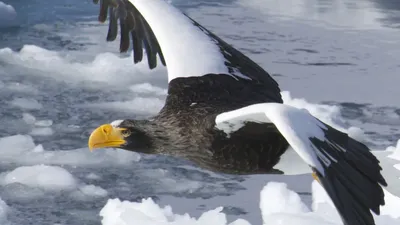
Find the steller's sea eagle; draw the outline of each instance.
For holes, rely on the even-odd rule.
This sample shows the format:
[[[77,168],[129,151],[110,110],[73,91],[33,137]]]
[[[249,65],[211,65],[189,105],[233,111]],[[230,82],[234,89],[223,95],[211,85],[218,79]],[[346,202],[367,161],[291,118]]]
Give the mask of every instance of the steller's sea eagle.
[[[93,0],[100,3],[99,21],[103,22],[109,17],[108,41],[116,40],[119,24],[120,38],[120,51],[125,52],[133,45],[134,63],[142,62],[144,55],[144,48],[151,70],[157,66],[157,56],[162,64],[167,66],[168,76],[168,93],[165,105],[158,114],[150,120],[136,120],[126,119],[99,126],[90,136],[88,143],[90,149],[110,147],[150,154],[164,154],[184,158],[192,161],[200,167],[219,172],[235,174],[249,174],[272,173],[275,166],[290,145],[309,166],[314,176],[326,190],[337,209],[345,225],[375,225],[371,211],[380,215],[380,206],[384,204],[384,193],[382,187],[388,185],[381,173],[380,161],[370,152],[368,147],[315,118],[308,111],[283,104],[278,84],[265,70],[243,54],[192,19],[163,0]]]

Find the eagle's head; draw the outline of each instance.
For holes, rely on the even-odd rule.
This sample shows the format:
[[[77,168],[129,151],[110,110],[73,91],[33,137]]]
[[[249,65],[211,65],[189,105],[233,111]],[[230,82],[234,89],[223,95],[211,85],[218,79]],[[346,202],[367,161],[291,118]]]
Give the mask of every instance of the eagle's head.
[[[104,124],[95,129],[91,134],[88,141],[88,146],[91,151],[95,149],[102,148],[118,148],[127,150],[132,151],[144,153],[151,153],[153,148],[152,143],[152,139],[148,133],[145,125],[141,121],[131,120],[118,120],[108,124]]]

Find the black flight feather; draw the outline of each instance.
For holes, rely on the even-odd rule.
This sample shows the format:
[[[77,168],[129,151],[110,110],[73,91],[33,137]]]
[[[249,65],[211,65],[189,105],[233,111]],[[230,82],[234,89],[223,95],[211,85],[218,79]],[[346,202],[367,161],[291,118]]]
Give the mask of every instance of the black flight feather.
[[[326,141],[315,138],[309,138],[318,152],[331,161],[328,166],[319,156],[319,161],[324,168],[325,176],[314,170],[320,182],[330,196],[342,219],[345,225],[376,225],[370,210],[379,215],[380,213],[380,206],[385,204],[384,199],[384,193],[381,186],[388,186],[380,172],[382,169],[379,165],[379,161],[370,151],[367,146],[353,139],[346,134],[336,130],[325,124],[327,128],[323,130],[325,134]]]
[[[107,41],[113,41],[116,39],[118,30],[118,13],[115,9],[115,8],[110,7],[112,8],[109,8],[109,13],[110,17],[109,22],[109,27],[107,37]]]
[[[130,37],[132,40],[133,56],[134,64],[143,61],[143,48],[145,48],[148,60],[149,68],[152,69],[157,66],[157,54],[159,57],[161,62],[165,67],[166,62],[157,39],[156,38],[151,28],[138,10],[127,0],[92,0],[96,4],[100,2],[100,6],[98,18],[99,22],[104,22],[109,16],[109,26],[106,41],[113,41],[117,38],[118,28],[118,22],[119,20],[120,32],[120,52],[125,52],[129,50],[130,44]]]

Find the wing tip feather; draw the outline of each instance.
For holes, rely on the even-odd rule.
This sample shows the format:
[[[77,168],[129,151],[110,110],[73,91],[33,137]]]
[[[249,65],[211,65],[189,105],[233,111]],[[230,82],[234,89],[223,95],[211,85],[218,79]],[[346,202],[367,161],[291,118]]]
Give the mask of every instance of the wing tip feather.
[[[382,186],[387,186],[387,182],[381,173],[382,168],[379,164],[379,160],[375,157],[366,145],[353,139],[346,134],[339,131],[325,124],[327,128],[324,132],[326,140],[322,141],[316,138],[309,139],[318,150],[322,149],[328,154],[336,159],[336,162],[331,162],[330,166],[322,163],[324,170],[324,175],[313,169],[317,174],[321,184],[328,193],[342,218],[344,224],[355,225],[374,225],[375,223],[371,211],[377,215],[380,215],[380,207],[385,205],[384,193]]]
[[[101,23],[105,23],[108,17],[109,19],[109,23],[108,32],[106,38],[106,42],[111,42],[116,40],[118,31],[118,20],[120,27],[120,44],[119,49],[120,53],[124,53],[128,51],[131,45],[129,40],[132,39],[132,45],[134,53],[133,60],[135,65],[143,60],[143,47],[145,47],[147,55],[149,68],[153,69],[157,67],[157,54],[162,65],[166,66],[166,62],[157,40],[153,32],[147,22],[133,4],[126,0],[93,0],[94,5],[100,3],[99,9],[98,20]],[[128,34],[131,33],[131,38]]]

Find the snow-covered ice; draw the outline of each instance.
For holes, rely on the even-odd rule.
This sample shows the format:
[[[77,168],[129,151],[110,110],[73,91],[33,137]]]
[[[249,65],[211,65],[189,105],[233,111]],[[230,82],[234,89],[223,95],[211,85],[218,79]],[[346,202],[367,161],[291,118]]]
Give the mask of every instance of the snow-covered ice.
[[[23,113],[22,116],[23,121],[30,125],[32,125],[36,122],[36,118],[31,114],[27,113]]]
[[[133,113],[140,114],[148,114],[153,115],[157,113],[158,113],[165,103],[164,100],[154,97],[133,97],[133,100],[127,101],[121,101],[107,102],[87,104],[81,105],[77,105],[78,107],[89,108],[104,109],[108,109],[114,111],[135,112]]]
[[[25,165],[47,164],[49,163],[53,165],[79,165],[94,166],[117,165],[126,165],[139,160],[140,156],[135,153],[124,151],[103,151],[89,152],[87,148],[77,149],[66,151],[49,151],[43,150],[43,146],[35,144],[32,136],[26,135],[16,135],[7,137],[0,138],[0,161]]]
[[[34,99],[24,98],[15,98],[9,103],[12,105],[20,108],[29,110],[40,109],[43,107],[41,103]]]
[[[312,187],[313,204],[311,209],[306,206],[297,193],[287,188],[287,184],[275,182],[269,182],[262,190],[260,194],[260,211],[265,225],[276,225],[280,224],[291,225],[340,225],[341,223],[339,216],[333,207],[328,196],[318,183],[314,180]],[[205,212],[198,218],[192,217],[188,214],[181,215],[175,214],[170,206],[161,207],[151,199],[144,199],[140,202],[134,202],[122,201],[119,199],[110,199],[100,212],[103,225],[131,225],[135,224],[162,225],[200,225],[204,224],[223,225],[249,225],[250,223],[243,219],[238,219],[230,223],[227,220],[226,215],[222,212],[222,206]],[[400,211],[393,214],[394,210],[389,213],[384,209],[389,208],[395,209],[400,202],[400,198],[389,195],[386,195],[386,205],[382,211],[382,216],[376,217],[377,225],[388,225],[400,223]]]
[[[155,76],[158,77],[163,77],[163,81],[167,79],[163,76],[166,70],[165,67],[159,67],[150,71],[147,66],[146,58],[144,58],[143,63],[137,64],[137,66],[132,66],[132,53],[124,58],[112,53],[103,53],[95,54],[95,59],[86,59],[82,61],[76,61],[77,55],[72,52],[59,52],[46,49],[33,45],[24,45],[20,51],[14,51],[9,48],[0,49],[0,60],[6,64],[17,66],[21,69],[24,68],[29,70],[29,74],[37,76],[49,76],[56,79],[71,82],[80,82],[84,81],[101,82],[105,82],[109,85],[133,85],[138,82],[148,80]],[[117,78],[114,74],[118,74]]]
[[[51,128],[45,127],[41,127],[37,128],[33,128],[31,132],[29,133],[33,136],[49,136],[53,134],[53,130]]]
[[[16,168],[16,169],[5,174],[1,184],[6,185],[14,183],[18,183],[26,185],[30,187],[37,187],[52,191],[67,190],[75,189],[77,185],[77,181],[70,172],[63,168],[58,166],[37,165],[33,166],[25,166]]]
[[[87,185],[80,187],[79,190],[80,191],[84,194],[90,196],[99,196],[103,197],[107,195],[107,191],[100,187],[93,185]]]

